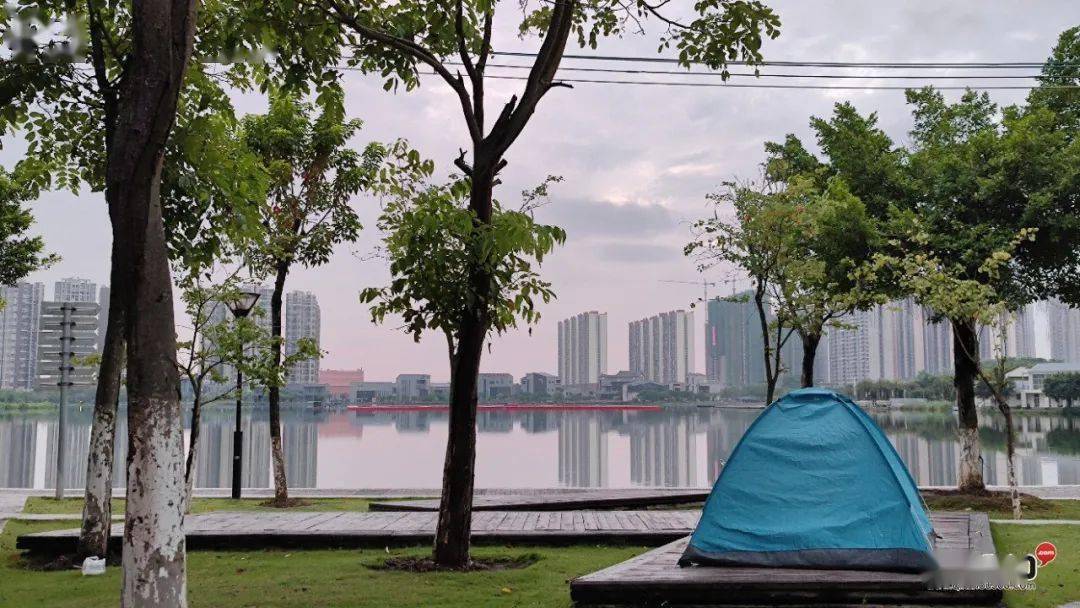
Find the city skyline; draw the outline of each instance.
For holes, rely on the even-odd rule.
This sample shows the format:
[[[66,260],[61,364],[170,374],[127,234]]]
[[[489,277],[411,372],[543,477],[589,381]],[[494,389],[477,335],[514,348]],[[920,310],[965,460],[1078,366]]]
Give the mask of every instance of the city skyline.
[[[582,322],[594,353],[578,351],[579,362],[592,358],[595,377],[585,384],[598,383],[601,375],[627,370],[659,384],[686,384],[693,373],[703,368],[706,382],[730,386],[753,384],[752,378],[763,377],[758,330],[752,302],[745,298],[713,298],[706,303],[704,321],[696,324],[693,309],[662,312],[629,322],[626,365],[608,360],[607,312],[589,311],[564,320],[559,325]],[[909,380],[923,372],[935,375],[952,373],[952,331],[946,323],[935,322],[930,311],[906,299],[856,312],[840,320],[844,327],[828,329],[819,346],[815,369],[815,383],[841,387],[862,380]],[[981,358],[988,359],[1003,344],[1006,356],[1080,361],[1080,311],[1053,300],[1028,304],[1010,318],[1003,343],[994,326],[979,329]],[[22,365],[22,372],[14,372],[21,351],[23,361],[33,345],[24,338],[16,347],[15,336],[30,306],[40,309],[45,293],[45,284],[24,282],[3,288],[12,306],[8,312],[0,311],[0,388],[33,388],[28,378],[37,378],[36,362]],[[316,294],[298,289],[286,292],[283,311],[283,334],[286,354],[295,351],[297,339],[304,337],[321,344],[321,309]],[[86,278],[67,276],[53,283],[53,297],[100,304],[96,344],[98,351],[104,339],[110,294],[108,285],[99,285]],[[550,368],[524,369],[488,368],[481,372],[488,376],[508,375],[516,383],[518,378],[538,372],[563,380],[561,349],[570,345],[568,336],[559,338],[553,375]],[[312,360],[299,363],[289,374],[289,384],[318,384],[324,360]],[[269,332],[271,286],[252,284],[246,287],[259,293],[257,322]],[[794,333],[782,353],[785,368],[797,375],[802,349]],[[727,369],[718,352],[739,348],[737,369]],[[441,381],[443,377],[409,368],[391,372],[390,377],[421,373]],[[231,317],[223,305],[211,311],[212,323]],[[695,364],[697,335],[703,340],[704,367]],[[365,368],[367,361],[347,361],[345,367]],[[741,329],[734,317],[745,318]],[[588,332],[602,332],[600,340]]]
[[[482,362],[482,371],[554,371],[550,345],[556,340],[558,321],[578,312],[603,307],[614,329],[661,311],[685,308],[701,296],[701,285],[665,285],[661,279],[695,280],[695,263],[682,255],[692,221],[711,212],[704,199],[727,179],[756,177],[765,141],[781,141],[789,132],[812,144],[809,116],[828,116],[835,101],[850,100],[862,113],[877,112],[882,128],[900,142],[911,125],[903,91],[824,91],[618,87],[582,85],[550,95],[511,153],[496,195],[507,207],[518,207],[517,193],[540,184],[549,173],[565,179],[551,187],[551,203],[536,210],[536,220],[563,226],[569,241],[546,258],[539,274],[551,282],[558,299],[537,307],[543,318],[531,329],[522,326],[494,339]],[[1060,17],[1073,9],[1073,2],[1049,1],[989,12],[980,2],[834,3],[804,3],[781,0],[775,6],[784,19],[784,34],[764,49],[769,59],[800,57],[842,61],[944,61],[1045,60],[1061,30]],[[319,295],[325,334],[322,346],[329,353],[322,365],[331,368],[365,367],[371,377],[387,377],[408,368],[446,377],[446,338],[433,332],[414,343],[393,318],[376,327],[357,296],[362,288],[387,284],[387,265],[373,253],[381,236],[375,226],[381,205],[373,198],[358,197],[354,203],[365,229],[357,243],[338,246],[328,265],[315,269],[298,268],[289,275],[289,287]],[[439,83],[424,81],[415,92],[390,94],[381,90],[382,79],[348,71],[342,75],[348,117],[364,119],[366,127],[354,143],[357,150],[370,141],[390,142],[402,137],[437,164],[437,180],[446,176],[468,135]],[[46,249],[63,257],[52,268],[32,274],[27,280],[49,284],[66,276],[86,277],[99,284],[107,283],[111,231],[102,195],[85,190],[48,192],[30,206],[37,220],[32,232],[45,236]],[[605,54],[646,55],[656,51],[649,39],[629,36],[605,44]],[[265,111],[266,102],[261,94],[235,94],[237,113]],[[13,137],[0,152],[0,162],[8,168],[25,155],[25,143]],[[517,83],[493,80],[487,93],[492,100],[508,98]],[[613,369],[627,357],[625,340],[611,340],[609,355]],[[1004,104],[1023,101],[1024,91],[992,91],[992,100]],[[532,50],[531,45],[510,35],[503,50]],[[717,268],[706,277],[717,282],[732,278],[729,268]],[[698,348],[696,369],[704,369],[704,348]],[[822,19],[831,10],[843,19]],[[961,93],[947,90],[946,96],[953,100]]]

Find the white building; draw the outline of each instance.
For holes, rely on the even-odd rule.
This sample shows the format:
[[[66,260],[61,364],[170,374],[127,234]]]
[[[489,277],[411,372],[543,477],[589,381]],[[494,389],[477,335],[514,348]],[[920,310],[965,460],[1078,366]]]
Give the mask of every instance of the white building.
[[[399,374],[396,378],[396,396],[400,399],[404,399],[425,398],[429,396],[431,389],[431,376],[428,374]]]
[[[59,302],[97,302],[97,285],[88,279],[70,277],[57,281],[54,285],[54,296],[53,300]]]
[[[669,385],[678,384],[686,385],[690,374],[694,373],[694,313],[683,310],[675,310],[629,323],[629,361],[630,371],[642,375],[646,381]]]
[[[561,387],[558,376],[553,374],[542,372],[530,372],[521,378],[521,391],[526,394],[537,395],[552,395]]]
[[[1064,407],[1069,404],[1065,401],[1053,399],[1042,394],[1045,380],[1048,376],[1065,373],[1080,373],[1080,362],[1044,362],[1035,364],[1029,368],[1025,367],[1017,368],[1006,374],[1006,378],[1013,383],[1014,390],[1010,400],[1013,407],[1032,408]]]
[[[558,326],[558,375],[563,386],[568,387],[577,385],[598,384],[601,375],[607,373],[607,314],[594,311],[588,311],[561,321]]]
[[[285,353],[287,357],[299,351],[299,342],[304,339],[311,340],[318,346],[321,338],[321,325],[320,308],[316,296],[310,292],[294,291],[286,294],[285,309]],[[319,357],[295,362],[289,369],[288,380],[289,384],[317,384],[319,380]]]
[[[504,397],[508,397],[512,395],[515,383],[513,375],[509,373],[479,373],[477,380],[477,394],[480,399],[488,399]]]
[[[6,303],[0,310],[0,388],[31,390],[37,387],[37,366],[41,305],[44,298],[44,286],[40,283],[19,283],[14,286],[0,286],[0,298]]]

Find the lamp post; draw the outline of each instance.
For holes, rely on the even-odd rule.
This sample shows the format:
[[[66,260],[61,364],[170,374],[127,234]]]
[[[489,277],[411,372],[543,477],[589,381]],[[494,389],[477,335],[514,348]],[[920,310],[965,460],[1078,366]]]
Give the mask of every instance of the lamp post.
[[[240,344],[240,359],[236,365],[236,396],[235,419],[232,479],[232,499],[241,499],[242,446],[243,440],[243,433],[241,427],[241,416],[243,381],[241,365],[244,353],[244,345]],[[229,300],[227,304],[234,317],[237,321],[248,316],[261,295],[257,292],[251,291],[242,291],[237,294],[235,298]]]

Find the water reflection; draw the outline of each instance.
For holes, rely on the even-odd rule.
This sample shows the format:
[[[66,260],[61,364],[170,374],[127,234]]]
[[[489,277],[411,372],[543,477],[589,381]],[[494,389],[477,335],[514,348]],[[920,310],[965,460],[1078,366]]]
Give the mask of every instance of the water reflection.
[[[758,410],[674,407],[658,411],[586,411],[480,412],[478,420],[477,487],[629,487],[635,486],[706,487],[716,478],[735,445],[757,415]],[[447,421],[445,412],[350,413],[287,409],[283,414],[283,437],[290,485],[295,488],[431,488],[440,485]],[[959,455],[954,415],[931,412],[872,411],[920,485],[954,485]],[[1018,481],[1025,485],[1080,484],[1080,417],[1068,417],[1056,412],[1018,416]],[[54,415],[32,414],[0,414],[0,487],[49,488],[55,483],[56,420]],[[204,413],[196,469],[197,487],[229,487],[231,479],[233,417],[229,410],[215,409]],[[267,487],[272,483],[266,410],[253,410],[244,413],[244,486]],[[91,410],[72,409],[65,439],[71,453],[65,463],[66,486],[73,489],[84,485]],[[1000,417],[983,415],[984,473],[989,484],[1006,484],[1005,433]],[[117,486],[123,486],[127,428],[124,416],[120,416],[114,473]]]

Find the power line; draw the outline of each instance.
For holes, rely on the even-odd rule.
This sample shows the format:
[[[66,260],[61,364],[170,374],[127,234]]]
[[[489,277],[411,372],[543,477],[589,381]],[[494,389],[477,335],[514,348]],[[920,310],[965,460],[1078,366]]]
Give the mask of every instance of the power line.
[[[732,88],[761,89],[835,90],[910,90],[911,86],[857,86],[778,84],[754,84],[698,82],[624,80],[590,79],[559,79],[558,82],[573,83],[654,86]],[[1036,87],[1021,85],[992,85],[990,86],[949,86],[935,87],[936,90],[1030,90]],[[486,78],[509,80],[528,80],[528,77],[520,76],[485,74]],[[1068,89],[1080,89],[1080,86],[1047,86],[1043,89],[1063,90]],[[436,75],[433,73],[423,72],[427,75]]]
[[[727,74],[732,77],[812,79],[893,80],[1001,80],[1009,79],[1018,80],[1027,80],[1043,78],[1040,74],[1017,75],[997,75],[993,74],[973,75],[916,75],[912,74],[896,75],[870,75],[864,74],[854,75],[830,74],[763,73],[757,74],[750,72],[736,72]],[[694,76],[703,77],[723,77],[721,72],[698,72],[678,70],[657,70],[633,68],[596,68],[559,66],[558,72],[565,72],[636,74]],[[533,66],[496,63],[489,63],[486,67],[493,68],[530,70]],[[461,62],[447,61],[445,65],[464,66]]]
[[[954,68],[982,69],[1027,68],[1044,68],[1044,62],[1009,62],[1005,61],[989,62],[905,62],[898,61],[886,62],[867,61],[863,62],[766,60],[756,63],[735,60],[726,62],[729,65],[840,68],[885,68],[947,69]],[[679,64],[679,60],[674,58],[649,56],[596,55],[586,54],[564,54],[563,59],[628,62],[663,63]],[[500,52],[491,53],[496,56],[536,58],[536,53],[526,52]],[[1080,67],[1080,64],[1053,62],[1056,67]],[[702,62],[691,61],[690,64],[701,64]]]

